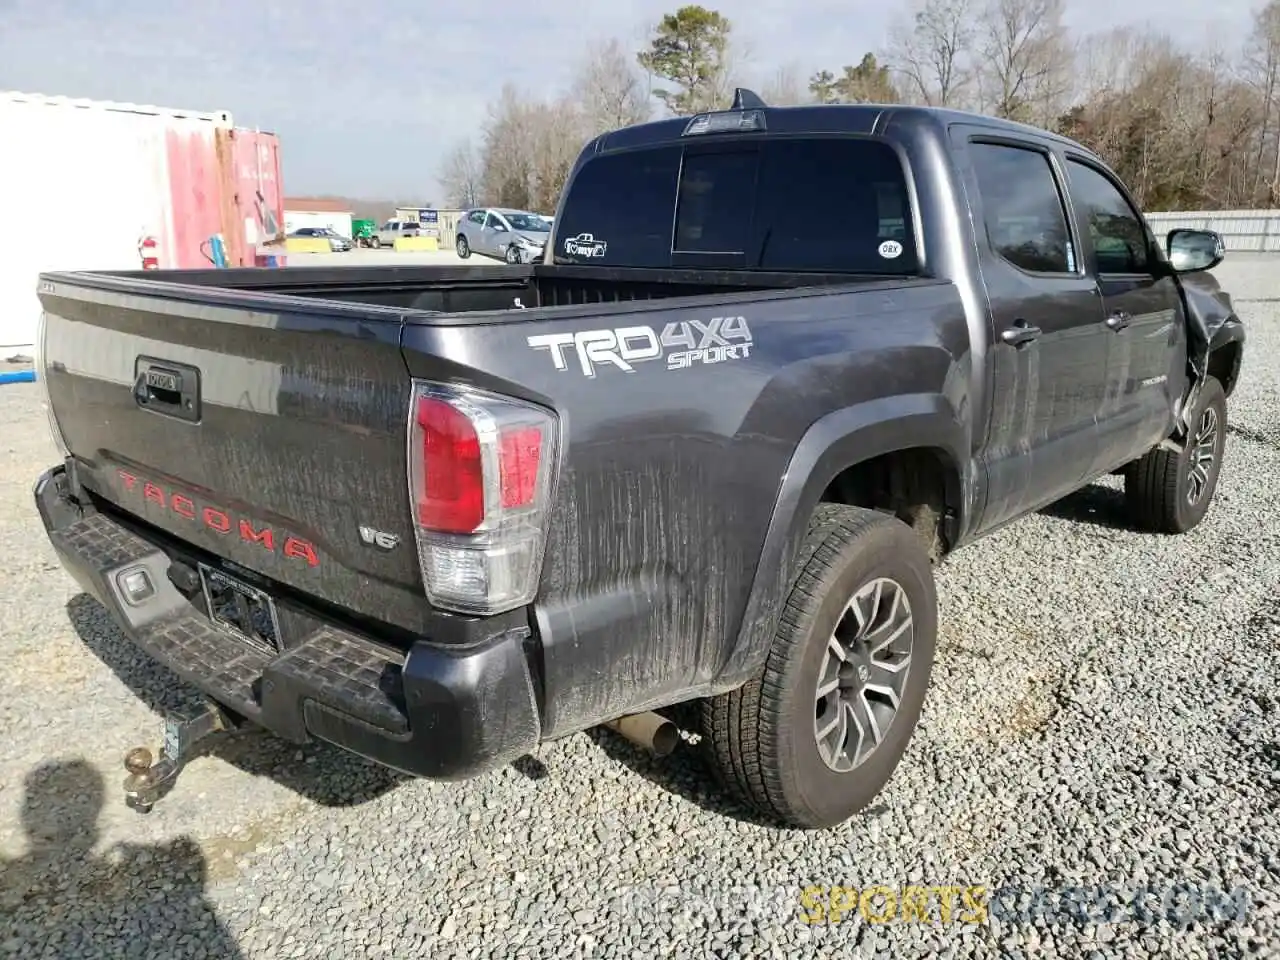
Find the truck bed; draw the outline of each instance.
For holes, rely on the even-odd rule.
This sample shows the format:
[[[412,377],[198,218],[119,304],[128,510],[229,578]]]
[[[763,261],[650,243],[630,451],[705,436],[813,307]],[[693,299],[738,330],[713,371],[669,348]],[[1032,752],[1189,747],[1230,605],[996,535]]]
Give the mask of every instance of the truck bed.
[[[99,273],[97,277],[109,276],[258,293],[267,293],[444,313],[472,313],[685,297],[725,293],[743,293],[838,284],[879,279],[865,275],[581,267],[536,264],[521,266],[424,266],[314,267],[279,270],[245,269]],[[467,318],[469,323],[482,322],[482,318]]]

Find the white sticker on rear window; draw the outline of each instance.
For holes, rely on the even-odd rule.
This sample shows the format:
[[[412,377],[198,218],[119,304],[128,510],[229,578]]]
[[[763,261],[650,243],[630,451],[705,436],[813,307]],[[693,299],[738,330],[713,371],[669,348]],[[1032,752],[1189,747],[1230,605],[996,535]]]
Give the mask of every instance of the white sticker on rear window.
[[[897,258],[903,251],[903,247],[901,243],[893,240],[886,240],[880,244],[878,249],[879,255],[883,258],[890,259]]]
[[[595,239],[591,233],[582,233],[575,237],[567,238],[564,243],[564,250],[567,255],[591,258],[604,256],[607,248],[607,241]]]

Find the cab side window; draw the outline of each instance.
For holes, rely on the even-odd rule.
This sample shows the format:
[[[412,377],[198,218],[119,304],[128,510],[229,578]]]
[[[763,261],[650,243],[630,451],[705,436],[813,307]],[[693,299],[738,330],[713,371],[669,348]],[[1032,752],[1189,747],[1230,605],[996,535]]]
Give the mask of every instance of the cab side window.
[[[1073,199],[1086,217],[1094,250],[1092,268],[1097,274],[1144,274],[1150,272],[1150,255],[1148,235],[1141,220],[1121,193],[1107,177],[1090,165],[1068,158],[1068,169]]]
[[[1076,260],[1064,206],[1047,154],[1033,148],[973,141],[969,145],[979,186],[985,229],[994,252],[1014,266],[1029,272],[1071,274],[1076,273]]]

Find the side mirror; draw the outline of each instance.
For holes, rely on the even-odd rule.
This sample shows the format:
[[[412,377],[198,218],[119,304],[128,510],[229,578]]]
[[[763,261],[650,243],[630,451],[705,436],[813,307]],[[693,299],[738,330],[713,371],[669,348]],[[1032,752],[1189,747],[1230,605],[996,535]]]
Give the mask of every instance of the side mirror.
[[[1166,249],[1170,263],[1176,273],[1188,273],[1211,269],[1221,263],[1225,256],[1225,245],[1220,235],[1213,231],[1178,228],[1168,232],[1166,240]]]
[[[494,222],[493,229],[498,232],[507,232],[506,226],[501,223]]]

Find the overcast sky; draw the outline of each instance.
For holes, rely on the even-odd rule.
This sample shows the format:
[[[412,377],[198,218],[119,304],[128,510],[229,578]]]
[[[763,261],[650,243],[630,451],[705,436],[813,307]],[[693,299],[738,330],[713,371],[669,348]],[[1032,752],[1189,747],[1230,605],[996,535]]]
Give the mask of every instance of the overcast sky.
[[[508,80],[532,94],[550,94],[566,86],[580,52],[593,39],[617,36],[638,50],[648,25],[679,5],[678,0],[557,0],[551,3],[461,2],[453,0],[227,0],[0,0],[0,89],[157,104],[195,110],[229,109],[238,125],[271,129],[281,136],[286,189],[289,194],[337,193],[440,203],[435,175],[444,152],[483,122],[486,105]],[[768,77],[778,66],[791,65],[803,73],[852,62],[883,43],[892,13],[907,4],[860,0],[728,0],[704,3],[726,14],[749,49],[752,79]],[[1245,0],[1067,0],[1070,26],[1089,30],[1154,20],[1201,43],[1216,36],[1227,47],[1237,45],[1249,26],[1252,4]]]

